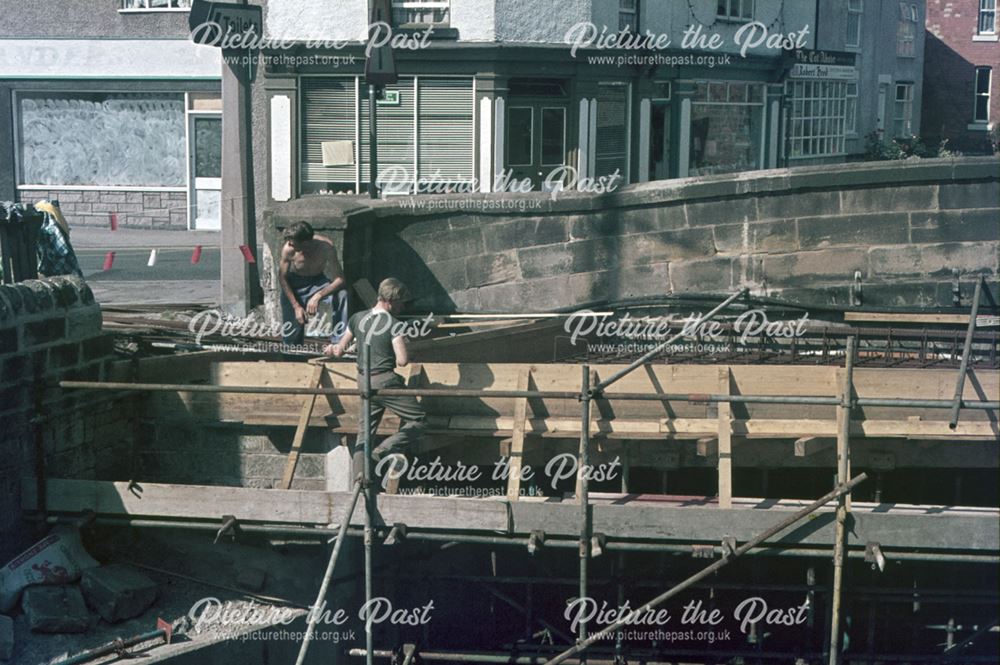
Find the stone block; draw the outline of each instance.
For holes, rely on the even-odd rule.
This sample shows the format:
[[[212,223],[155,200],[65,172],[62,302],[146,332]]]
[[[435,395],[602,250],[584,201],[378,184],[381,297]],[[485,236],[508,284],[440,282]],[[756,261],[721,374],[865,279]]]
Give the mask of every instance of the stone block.
[[[932,210],[938,208],[938,187],[934,185],[913,185],[915,186],[877,187],[847,189],[841,192],[843,214]],[[825,214],[829,214],[824,207],[816,209]],[[805,211],[802,215],[818,214]]]
[[[0,329],[0,354],[15,353],[19,350],[18,336],[18,332],[16,328],[7,328],[3,329]]]
[[[13,621],[9,616],[0,615],[0,661],[7,661],[12,658],[14,649],[14,642]]]
[[[768,285],[781,285],[796,286],[806,283],[841,281],[846,285],[853,280],[855,271],[859,270],[865,272],[868,264],[866,251],[862,249],[846,248],[831,249],[784,254],[768,255],[764,258],[764,277]],[[894,248],[886,251],[896,251]]]
[[[728,258],[713,258],[709,259],[672,262],[669,266],[669,274],[671,291],[676,293],[693,292],[729,291],[732,287],[733,281],[733,271],[732,260]]]
[[[476,287],[502,283],[515,280],[521,278],[521,274],[516,251],[494,253],[471,257],[466,260],[466,266],[467,286]]]
[[[620,261],[620,238],[613,236],[597,237],[587,240],[575,241],[567,244],[566,248],[572,252],[573,260],[571,268],[574,273],[606,271],[618,265]]]
[[[520,267],[520,272],[524,279],[531,279],[547,277],[565,273],[570,271],[573,263],[573,254],[565,244],[556,244],[525,248],[517,250],[517,261]]]
[[[786,252],[798,249],[795,220],[781,220],[779,221],[721,225],[714,227],[715,250],[722,254],[744,254],[754,252]]]
[[[484,253],[483,234],[479,228],[473,227],[430,235],[413,237],[404,236],[425,262],[439,262],[479,255]]]
[[[81,581],[81,586],[88,606],[95,610],[106,622],[115,623],[140,615],[155,602],[158,591],[156,583],[139,571],[124,564],[112,564],[84,571]]]
[[[758,219],[757,202],[755,198],[746,197],[685,204],[685,212],[688,224],[692,227],[701,226],[709,226],[724,222],[756,221]]]
[[[918,243],[977,241],[996,242],[1000,239],[1000,208],[987,209],[951,210],[938,212],[910,213],[911,242]]]
[[[459,258],[434,262],[428,262],[426,265],[428,271],[438,285],[446,290],[466,287],[468,283],[466,272],[466,258]]]
[[[80,353],[78,344],[73,343],[53,347],[48,350],[49,355],[48,364],[49,371],[55,371],[76,365],[79,361]]]
[[[83,339],[95,337],[101,334],[102,326],[102,316],[100,308],[96,305],[68,310],[66,317],[66,334],[74,339]]]
[[[58,317],[49,319],[28,323],[23,326],[23,342],[24,348],[28,348],[47,344],[64,338],[66,321],[61,317]]]
[[[104,203],[122,204],[126,203],[126,197],[125,193],[119,192],[100,192],[100,201]]]
[[[580,215],[567,218],[569,229],[569,240],[581,240],[617,236],[621,226],[621,211],[613,209],[603,212],[585,213]]]
[[[905,213],[877,213],[834,217],[810,217],[797,220],[799,245],[803,250],[818,249],[831,246],[844,245],[901,244],[908,242],[909,230],[909,215]]]
[[[962,274],[995,274],[998,263],[998,248],[997,244],[969,243],[942,243],[930,245],[915,245],[892,248],[872,248],[869,252],[869,277],[873,278],[930,276],[945,277],[952,275],[955,270]]]
[[[78,586],[62,585],[54,586],[33,586],[26,589],[22,599],[22,608],[27,617],[29,627],[33,632],[52,633],[82,633],[88,631],[90,619],[83,597]]]
[[[492,252],[564,242],[568,240],[567,222],[558,217],[547,218],[539,217],[534,217],[505,222],[493,221],[484,223],[481,230],[486,252]],[[468,255],[481,254],[485,252],[469,252]]]
[[[812,192],[801,192],[760,196],[757,203],[760,220],[774,220],[790,219],[810,215],[836,215],[840,210],[840,200],[839,193],[835,191],[816,191]]]
[[[619,264],[627,266],[657,263],[688,258],[703,258],[712,256],[715,252],[713,233],[710,227],[682,229],[648,234],[626,236],[620,239],[620,251]]]
[[[997,208],[1000,203],[1000,182],[994,180],[987,182],[967,182],[942,184],[939,190],[940,209]],[[996,167],[994,167],[993,177],[996,178]]]

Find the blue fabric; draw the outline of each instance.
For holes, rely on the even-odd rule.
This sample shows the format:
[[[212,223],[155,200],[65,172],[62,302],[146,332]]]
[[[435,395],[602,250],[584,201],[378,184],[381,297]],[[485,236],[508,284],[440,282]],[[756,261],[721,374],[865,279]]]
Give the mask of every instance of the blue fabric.
[[[302,276],[289,272],[286,277],[299,305],[305,308],[312,295],[329,285],[331,281],[324,275]],[[347,305],[348,298],[346,289],[340,289],[322,300],[322,302],[332,307],[332,320],[330,324],[333,328],[330,339],[331,343],[338,343],[346,328],[348,318]],[[305,326],[299,324],[295,317],[294,307],[282,289],[280,295],[283,322],[292,324],[283,328],[283,344],[288,345],[299,345],[303,343],[305,335]]]
[[[54,219],[49,213],[43,213],[44,221],[39,232],[37,243],[38,263],[38,273],[47,276],[72,275],[83,276],[76,257],[68,239]]]

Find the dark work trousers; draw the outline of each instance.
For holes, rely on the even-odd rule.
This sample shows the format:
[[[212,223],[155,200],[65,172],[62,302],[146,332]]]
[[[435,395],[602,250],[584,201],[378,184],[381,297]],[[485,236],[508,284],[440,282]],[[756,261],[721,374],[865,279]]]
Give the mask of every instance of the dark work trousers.
[[[414,396],[376,396],[371,399],[370,435],[373,442],[372,458],[373,470],[380,460],[391,454],[409,452],[420,439],[426,427],[426,413]],[[374,446],[375,435],[386,409],[390,410],[402,420],[401,430],[391,435],[378,446]],[[371,389],[392,388],[405,388],[405,383],[402,377],[394,372],[385,372],[371,375]],[[364,458],[363,441],[359,435],[353,455],[354,477],[363,472]],[[364,390],[363,377],[358,376],[358,388]],[[363,417],[359,415],[359,428]]]
[[[289,272],[287,279],[299,305],[305,308],[312,295],[329,285],[330,281],[325,275],[303,276]],[[347,308],[348,295],[346,289],[340,289],[322,300],[332,306],[331,336],[330,343],[337,343],[345,332],[348,315]],[[280,293],[283,323],[283,344],[288,345],[300,345],[304,342],[305,326],[296,320],[293,305],[288,299],[283,288]]]

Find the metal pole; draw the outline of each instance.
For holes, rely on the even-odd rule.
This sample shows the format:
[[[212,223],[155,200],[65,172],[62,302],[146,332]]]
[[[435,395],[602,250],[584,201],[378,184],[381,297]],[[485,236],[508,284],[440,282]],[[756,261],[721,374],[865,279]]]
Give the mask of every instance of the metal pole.
[[[166,629],[158,629],[121,640],[116,640],[95,648],[81,652],[64,660],[58,661],[59,665],[78,665],[113,653],[120,652],[126,648],[159,638],[166,638]],[[163,645],[150,645],[149,649]],[[138,657],[138,655],[132,655],[127,657]]]
[[[833,585],[831,597],[831,616],[829,665],[840,665],[839,643],[840,629],[841,596],[846,545],[846,534],[847,502],[846,495],[841,495],[838,499],[836,515],[835,538],[833,554]],[[837,446],[837,481],[840,485],[845,482],[849,473],[849,438],[851,403],[852,395],[855,340],[853,336],[847,338],[844,383],[842,389],[841,402],[837,408],[838,427]]]
[[[377,131],[377,86],[371,83],[368,87],[369,109],[369,168],[369,195],[371,199],[379,199],[379,194],[377,182],[378,168]]]
[[[967,371],[972,350],[972,343],[975,330],[982,289],[983,281],[981,277],[976,283],[969,321],[964,342],[961,362],[957,378],[953,401],[950,412],[949,425],[950,429],[956,429],[958,422]]]
[[[632,616],[640,616],[717,571],[756,546],[803,519],[830,501],[847,493],[868,477],[864,472],[853,479],[841,485],[812,503],[723,556],[723,558],[636,609]],[[568,649],[545,663],[545,665],[556,665],[583,651],[627,624],[629,617],[607,626],[582,642]]]
[[[581,397],[581,431],[578,460],[578,497],[580,505],[579,574],[579,596],[581,600],[588,598],[588,563],[590,547],[589,490],[589,432],[591,399],[590,392],[590,368],[585,364],[582,368]],[[585,619],[578,624],[578,644],[587,639],[587,623]]]
[[[360,495],[363,483],[359,477],[355,482],[354,488],[349,506],[341,522],[335,545],[331,554],[316,601],[309,614],[308,624],[305,635],[298,654],[296,665],[303,665],[314,630],[320,615],[320,609],[324,603],[330,582],[343,544],[347,537],[348,528]]]
[[[237,386],[86,381],[60,381],[59,386],[66,389],[122,390],[156,392],[172,392],[295,395],[337,395],[362,396],[361,389],[264,386]],[[840,397],[777,395],[732,395],[689,393],[602,393],[599,398],[611,401],[666,401],[752,403],[816,405],[835,406],[840,403]],[[570,391],[491,390],[429,388],[395,389],[382,388],[369,391],[372,396],[418,396],[473,398],[540,398],[574,400],[581,399],[579,393]],[[854,401],[856,406],[875,406],[909,408],[950,409],[954,403],[953,399],[939,400],[896,398],[859,398]],[[1000,401],[963,401],[960,406],[965,409],[1000,410]],[[591,388],[593,398],[596,388]]]
[[[691,333],[686,328],[642,356],[623,369],[602,381],[592,388],[592,392],[597,396],[617,381],[649,361],[682,337]],[[709,321],[718,313],[740,297],[748,293],[748,288],[744,288],[732,295],[710,311],[703,317],[699,317],[699,325]]]
[[[368,341],[359,339],[359,345],[363,370],[362,427],[364,458],[364,480],[366,512],[365,510],[364,539],[365,558],[364,565],[365,606],[369,607],[373,596],[372,581],[373,553],[373,529],[375,505],[375,487],[372,481],[372,470],[371,457],[372,453],[371,428],[371,374],[370,349]],[[366,622],[366,665],[373,665],[373,639],[371,622]]]

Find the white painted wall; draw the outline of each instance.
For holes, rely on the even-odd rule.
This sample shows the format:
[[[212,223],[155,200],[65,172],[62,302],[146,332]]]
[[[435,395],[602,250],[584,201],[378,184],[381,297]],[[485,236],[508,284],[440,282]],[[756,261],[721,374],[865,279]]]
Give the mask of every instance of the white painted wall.
[[[330,40],[361,41],[365,36],[369,13],[367,0],[282,0],[269,0],[264,9],[265,36],[270,39],[303,41],[310,40]]]

